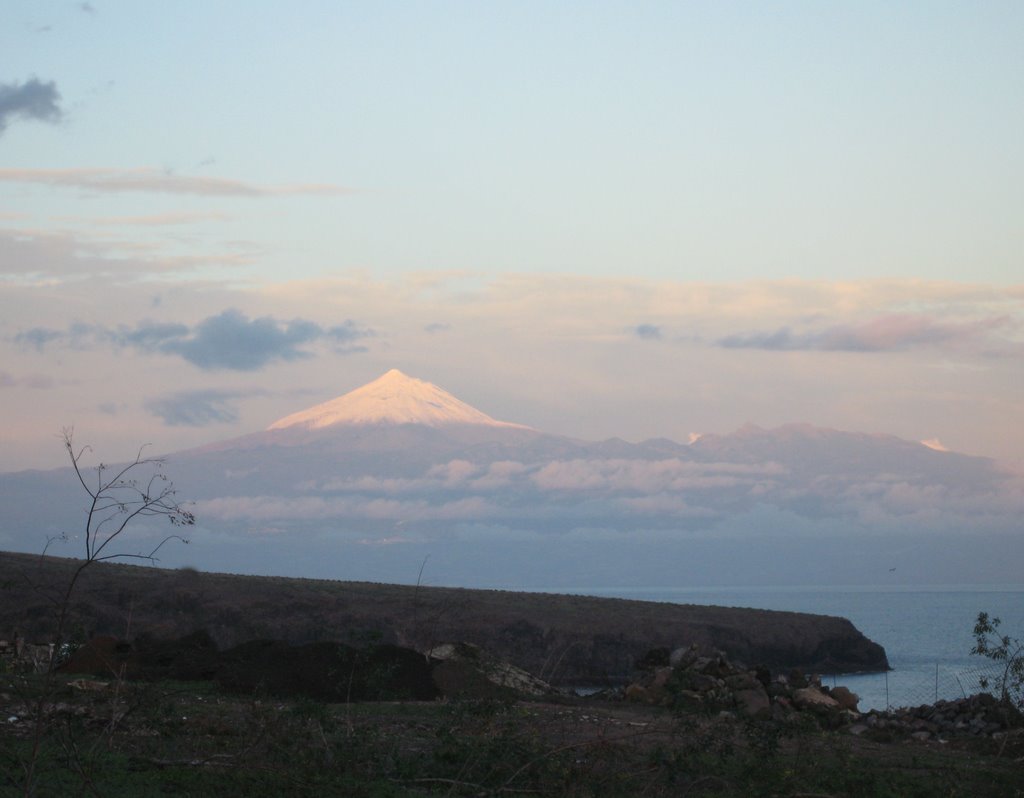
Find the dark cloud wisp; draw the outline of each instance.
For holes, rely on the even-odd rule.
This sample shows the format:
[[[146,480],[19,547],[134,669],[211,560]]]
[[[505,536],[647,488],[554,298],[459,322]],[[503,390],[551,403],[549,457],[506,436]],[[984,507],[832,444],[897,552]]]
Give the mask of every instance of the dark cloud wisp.
[[[58,330],[40,327],[36,327],[17,333],[14,337],[14,342],[26,348],[31,348],[41,352],[48,345],[57,341],[64,341],[68,339],[70,335],[70,330],[66,332]]]
[[[655,325],[645,323],[635,327],[633,331],[637,337],[646,340],[662,340],[662,332],[660,327]]]
[[[165,426],[179,426],[202,427],[214,424],[235,422],[238,418],[238,408],[232,401],[243,395],[238,393],[213,390],[180,392],[149,400],[145,404],[147,411],[163,420]]]
[[[54,82],[42,82],[34,77],[23,83],[0,84],[0,136],[5,131],[10,121],[17,117],[52,123],[59,122],[64,116],[59,104],[60,95]]]
[[[294,320],[283,324],[269,317],[250,319],[237,310],[227,310],[218,315],[205,319],[187,336],[176,335],[165,340],[160,346],[162,351],[177,354],[200,368],[207,370],[226,369],[245,371],[257,370],[273,360],[290,361],[310,356],[300,347],[323,336],[324,332],[317,324],[304,320]]]
[[[291,361],[312,356],[306,347],[317,342],[327,342],[335,352],[345,354],[366,351],[359,341],[373,335],[372,331],[361,327],[351,320],[327,329],[312,321],[299,319],[284,322],[268,317],[251,319],[237,309],[229,309],[207,318],[191,328],[184,324],[142,322],[133,327],[122,326],[114,329],[94,325],[74,324],[63,330],[36,327],[20,332],[13,338],[16,343],[39,351],[56,344],[78,349],[107,345],[144,352],[178,356],[204,370],[255,371],[275,361]]]

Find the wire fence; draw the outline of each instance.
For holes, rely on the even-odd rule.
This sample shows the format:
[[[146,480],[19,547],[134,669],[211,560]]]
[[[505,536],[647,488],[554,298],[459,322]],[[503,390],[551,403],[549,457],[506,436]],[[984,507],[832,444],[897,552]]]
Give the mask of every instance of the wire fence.
[[[993,663],[967,667],[950,667],[937,664],[932,668],[912,669],[899,669],[889,672],[873,674],[845,674],[823,677],[823,682],[831,686],[840,685],[846,686],[859,695],[861,712],[872,709],[882,710],[933,704],[941,700],[955,700],[983,692],[999,696],[1000,682],[1004,672],[1003,666]]]

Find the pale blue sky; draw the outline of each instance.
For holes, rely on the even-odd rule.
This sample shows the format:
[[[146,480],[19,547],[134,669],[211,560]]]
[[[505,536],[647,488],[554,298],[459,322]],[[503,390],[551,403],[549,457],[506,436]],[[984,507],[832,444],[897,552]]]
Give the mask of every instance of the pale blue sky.
[[[268,251],[252,269],[266,278],[358,267],[387,272],[439,268],[688,278],[905,276],[1014,282],[1024,241],[1024,6],[1018,3],[312,3],[100,2],[84,13],[76,3],[9,2],[0,39],[5,81],[55,80],[66,116],[62,125],[11,124],[0,145],[0,167],[154,169],[265,185],[320,183],[356,189],[351,196],[280,201],[127,194],[93,199],[88,214],[156,213],[183,207],[218,211],[232,218],[190,227],[189,233],[245,240]],[[51,214],[82,215],[80,192],[0,185],[0,201],[45,222]]]
[[[8,413],[0,469],[49,463],[52,431],[72,421],[127,449],[142,436],[168,448],[248,431],[397,367],[447,388],[491,414],[582,437],[670,435],[792,420],[941,440],[959,449],[1013,460],[1024,446],[1021,393],[1024,310],[1024,5],[1018,2],[816,3],[485,3],[53,2],[6,0],[0,37],[0,393]],[[205,335],[233,324],[242,338],[276,328],[283,336],[255,359],[258,369],[203,369],[179,353],[228,343]],[[201,409],[190,425],[155,412],[172,397]],[[186,330],[146,349],[132,345],[154,323]],[[286,332],[293,320],[318,325],[300,344]],[[333,329],[356,331],[343,347]]]

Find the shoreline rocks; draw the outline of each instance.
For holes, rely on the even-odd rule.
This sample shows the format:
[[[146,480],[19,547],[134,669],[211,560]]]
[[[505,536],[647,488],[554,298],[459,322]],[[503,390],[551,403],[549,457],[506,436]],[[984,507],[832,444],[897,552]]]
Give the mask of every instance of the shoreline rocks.
[[[872,710],[861,719],[858,725],[863,727],[856,730],[851,726],[850,733],[861,734],[870,731],[877,737],[907,736],[918,741],[939,741],[953,737],[996,737],[1006,733],[1010,729],[1024,727],[1024,719],[1019,712],[987,693],[979,693],[968,697],[952,700],[941,700],[933,704],[897,708],[884,711]]]
[[[845,728],[853,735],[868,735],[877,740],[910,739],[923,742],[958,736],[1000,736],[1010,729],[1024,727],[1024,718],[1016,709],[984,693],[953,701],[939,701],[932,705],[860,713],[858,706],[859,697],[845,686],[825,687],[817,676],[806,676],[798,670],[774,675],[765,667],[748,668],[740,663],[730,661],[723,652],[704,649],[697,644],[671,651],[652,651],[638,662],[639,676],[619,691],[609,691],[626,701],[669,707],[681,712],[728,713],[757,720],[785,720],[798,714],[814,718],[825,728]]]

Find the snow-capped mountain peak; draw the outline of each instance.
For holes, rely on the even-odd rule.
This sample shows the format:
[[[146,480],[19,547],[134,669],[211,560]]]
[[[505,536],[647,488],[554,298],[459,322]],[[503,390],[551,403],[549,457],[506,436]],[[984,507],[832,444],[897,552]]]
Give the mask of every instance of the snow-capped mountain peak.
[[[270,425],[269,430],[292,428],[318,429],[338,425],[391,424],[420,424],[430,426],[453,424],[480,425],[525,429],[522,425],[498,421],[465,403],[432,383],[408,376],[396,369],[391,369],[379,378],[342,396],[285,417]]]

